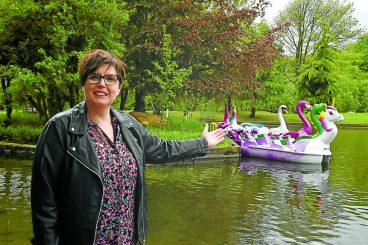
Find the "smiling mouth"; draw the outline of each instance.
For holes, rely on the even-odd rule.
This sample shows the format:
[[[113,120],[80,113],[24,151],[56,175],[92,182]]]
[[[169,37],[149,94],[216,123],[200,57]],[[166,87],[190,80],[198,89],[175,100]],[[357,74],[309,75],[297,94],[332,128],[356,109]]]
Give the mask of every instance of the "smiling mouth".
[[[100,96],[107,96],[107,93],[103,92],[94,92],[95,95]]]

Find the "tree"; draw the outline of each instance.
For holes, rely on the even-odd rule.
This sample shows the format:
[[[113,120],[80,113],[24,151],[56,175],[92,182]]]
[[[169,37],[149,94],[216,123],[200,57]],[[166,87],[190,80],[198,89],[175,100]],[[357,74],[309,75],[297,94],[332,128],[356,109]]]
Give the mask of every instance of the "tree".
[[[122,99],[123,103],[128,96],[129,88],[135,92],[135,100],[134,111],[145,112],[145,95],[154,89],[155,84],[153,79],[147,77],[147,70],[154,70],[152,61],[157,59],[157,50],[159,50],[159,43],[162,38],[160,32],[162,23],[158,22],[155,18],[159,12],[163,1],[157,0],[153,1],[147,0],[127,0],[127,9],[130,13],[130,16],[128,24],[129,28],[123,33],[124,37],[124,43],[126,47],[126,51],[125,55],[127,66],[127,76],[128,88],[125,88]],[[125,107],[122,103],[120,108]]]
[[[189,94],[222,99],[243,94],[247,89],[246,85],[257,83],[255,76],[256,72],[270,66],[277,53],[273,43],[273,35],[275,30],[268,30],[262,37],[252,25],[255,18],[261,14],[267,4],[266,0],[250,1],[238,1],[239,3],[220,0],[210,1],[164,1],[129,1],[128,7],[133,13],[130,19],[127,35],[127,61],[129,69],[128,74],[130,85],[136,92],[136,101],[135,110],[144,110],[144,96],[157,89],[160,85],[149,76],[147,71],[154,72],[157,68],[154,64],[163,60],[161,49],[161,40],[163,40],[163,32],[162,25],[166,26],[165,32],[172,37],[172,49],[178,54],[172,57],[172,61],[176,62],[178,70],[191,68],[192,72],[185,83],[185,89]]]
[[[12,105],[13,98],[12,93],[7,89],[10,87],[12,78],[13,78],[15,73],[16,73],[16,67],[10,66],[6,66],[0,65],[0,72],[1,88],[2,88],[1,92],[2,96],[1,95],[2,101],[0,101],[0,104],[5,106],[6,110],[6,115],[5,126],[7,126],[11,124],[11,116],[13,109],[13,103]]]
[[[263,76],[265,90],[262,90],[260,101],[258,107],[262,110],[274,112],[276,111],[280,105],[285,104],[288,108],[289,112],[293,110],[298,101],[294,73],[294,59],[291,57],[286,56],[276,59],[271,69],[261,75]]]
[[[192,72],[191,67],[185,68],[179,68],[177,64],[173,59],[176,55],[176,51],[172,49],[171,44],[172,44],[171,35],[166,33],[166,27],[164,24],[162,27],[163,38],[162,43],[162,60],[158,61],[158,60],[151,61],[155,69],[153,71],[149,70],[146,71],[148,76],[152,78],[158,85],[155,92],[152,93],[151,101],[153,109],[155,114],[160,114],[162,109],[166,108],[171,107],[176,95],[183,86],[184,82],[189,76]]]
[[[184,50],[181,61],[185,64],[192,64],[193,72],[186,85],[189,92],[193,94],[199,94],[208,98],[215,98],[222,100],[238,96],[252,96],[252,90],[260,85],[256,78],[256,74],[272,65],[272,61],[277,55],[277,51],[273,41],[274,34],[277,29],[271,30],[263,25],[257,25],[253,23],[257,16],[263,15],[264,9],[268,3],[267,1],[245,1],[240,6],[233,2],[223,1],[205,1],[201,4],[197,3],[191,5],[191,1],[188,1],[179,8],[186,13],[185,18],[175,19],[171,21],[178,26],[180,35],[175,35],[177,45]]]
[[[13,96],[15,104],[19,106],[30,106],[36,109],[40,116],[40,119],[43,121],[47,120],[49,115],[48,110],[48,101],[49,93],[47,84],[48,82],[41,74],[32,72],[32,71],[26,68],[20,68],[17,66],[13,66],[16,73],[12,78],[12,86],[7,89]]]
[[[82,53],[92,48],[100,48],[107,49],[119,55],[124,51],[124,46],[121,41],[124,25],[128,19],[128,13],[124,8],[124,4],[106,0],[96,1],[73,0],[69,1],[40,1],[36,2],[29,0],[17,1],[3,0],[0,5],[0,23],[1,33],[5,34],[0,36],[1,65],[14,65],[18,67],[19,71],[14,78],[14,85],[20,85],[9,88],[14,94],[23,95],[23,98],[28,98],[25,103],[35,106],[40,114],[41,118],[45,120],[56,113],[63,110],[66,104],[73,106],[79,100],[80,86],[77,75],[77,62]],[[23,90],[26,85],[34,86],[27,89]],[[41,90],[44,96],[38,96]],[[21,80],[23,84],[19,84]]]
[[[302,72],[298,78],[298,82],[299,98],[309,101],[311,104],[323,102],[331,105],[337,93],[336,83],[338,82],[338,78],[334,72],[335,64],[334,60],[336,56],[335,54],[336,50],[331,44],[335,38],[331,34],[330,29],[326,26],[324,26],[321,38],[315,45],[316,53],[306,65],[302,68]]]
[[[366,33],[360,37],[356,43],[356,44],[353,45],[352,48],[355,52],[360,54],[361,58],[359,60],[358,64],[360,68],[363,72],[368,73],[368,33]]]
[[[360,70],[364,73],[364,75],[359,83],[358,87],[360,91],[356,94],[360,103],[360,107],[356,110],[359,112],[368,112],[368,33],[365,33],[364,35],[360,37],[356,43],[356,45],[353,45],[353,49],[356,53],[360,55],[360,59],[358,59],[358,62],[353,61],[353,63],[358,65]]]
[[[339,78],[337,85],[339,88],[339,92],[336,98],[336,105],[340,112],[341,111],[368,112],[368,71],[367,67],[368,49],[368,43],[367,34],[365,34],[356,41],[351,43],[339,53],[336,58],[336,67],[335,72]]]
[[[295,72],[298,76],[301,65],[305,62],[307,55],[313,55],[316,51],[315,47],[317,47],[315,44],[319,42],[322,36],[322,23],[327,23],[336,39],[335,47],[341,47],[349,41],[357,37],[361,30],[357,27],[358,21],[352,16],[353,10],[354,12],[353,4],[342,0],[294,0],[287,5],[286,9],[277,17],[275,22],[276,24],[284,27],[284,32],[282,32],[279,39],[287,54],[294,56],[296,60]]]

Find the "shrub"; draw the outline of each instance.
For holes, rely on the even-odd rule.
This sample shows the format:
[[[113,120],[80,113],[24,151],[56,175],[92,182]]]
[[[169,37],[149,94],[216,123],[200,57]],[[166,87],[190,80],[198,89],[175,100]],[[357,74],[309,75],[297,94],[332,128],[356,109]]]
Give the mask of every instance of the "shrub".
[[[36,128],[28,126],[10,126],[6,127],[0,127],[0,140],[2,141],[6,141],[16,143],[31,144],[35,144],[37,141],[40,134],[41,134],[42,128]]]
[[[25,125],[35,127],[42,127],[44,123],[44,122],[41,121],[39,115],[36,113],[24,112],[18,111],[16,111],[12,113],[11,120],[11,125],[15,126],[16,125]],[[4,113],[5,114],[0,114],[0,125],[4,125],[3,124],[6,119],[6,114]]]

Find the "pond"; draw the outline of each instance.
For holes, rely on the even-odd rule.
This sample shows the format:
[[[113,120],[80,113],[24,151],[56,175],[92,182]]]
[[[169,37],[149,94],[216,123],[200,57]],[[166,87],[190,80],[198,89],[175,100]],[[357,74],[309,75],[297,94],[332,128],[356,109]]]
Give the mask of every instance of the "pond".
[[[147,177],[149,224],[147,244],[317,244],[344,244],[357,243],[366,244],[368,228],[368,152],[367,148],[368,130],[341,129],[331,146],[333,157],[328,166],[301,164],[252,159],[203,160],[188,164],[149,166],[146,173]],[[28,244],[32,234],[29,195],[30,197],[31,160],[7,159],[3,157],[0,160],[0,244]]]

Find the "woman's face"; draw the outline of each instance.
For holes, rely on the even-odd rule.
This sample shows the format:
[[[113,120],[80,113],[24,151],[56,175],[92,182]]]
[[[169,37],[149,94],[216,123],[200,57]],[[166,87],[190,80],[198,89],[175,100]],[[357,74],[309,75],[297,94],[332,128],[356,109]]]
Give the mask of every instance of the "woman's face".
[[[95,84],[88,82],[91,75],[88,76],[84,86],[84,92],[87,105],[91,108],[98,109],[105,109],[109,108],[119,94],[121,87],[119,81],[113,85],[106,85],[105,78],[101,78],[99,82]],[[94,73],[95,75],[99,75],[103,76],[108,75],[118,75],[115,67],[111,65],[107,64],[103,64],[96,69]]]

